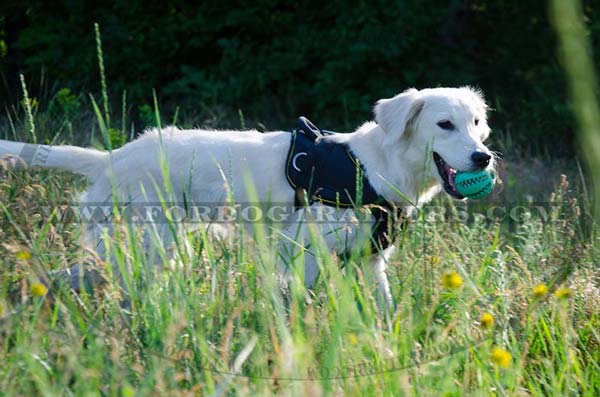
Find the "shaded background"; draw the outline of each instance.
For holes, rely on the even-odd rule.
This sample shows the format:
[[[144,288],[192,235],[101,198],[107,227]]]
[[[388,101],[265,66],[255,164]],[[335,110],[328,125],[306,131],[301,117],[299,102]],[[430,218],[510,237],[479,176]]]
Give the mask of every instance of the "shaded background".
[[[371,109],[375,101],[411,87],[473,85],[481,88],[493,109],[490,122],[496,134],[528,154],[543,154],[551,150],[552,156],[572,156],[575,152],[575,127],[567,100],[565,79],[556,50],[556,40],[544,2],[511,0],[451,1],[428,0],[388,1],[221,1],[210,0],[194,6],[182,1],[123,1],[87,2],[5,1],[0,4],[0,104],[8,108],[21,98],[18,74],[24,72],[30,92],[38,108],[69,112],[69,106],[89,108],[88,92],[99,98],[100,83],[93,24],[99,22],[112,112],[119,115],[123,90],[127,89],[127,124],[133,123],[138,130],[153,121],[147,115],[155,87],[162,112],[170,118],[178,105],[181,123],[240,128],[240,109],[246,125],[283,130],[293,125],[296,116],[305,114],[326,129],[350,130],[371,117]],[[600,54],[598,40],[600,36],[599,1],[589,1],[583,6],[596,60]]]

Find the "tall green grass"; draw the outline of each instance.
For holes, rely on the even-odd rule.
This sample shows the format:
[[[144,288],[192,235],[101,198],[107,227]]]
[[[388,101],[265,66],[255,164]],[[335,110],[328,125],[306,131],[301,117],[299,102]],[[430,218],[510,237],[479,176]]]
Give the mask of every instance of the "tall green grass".
[[[578,231],[577,223],[585,209],[577,207],[565,180],[554,195],[555,212],[546,223],[534,218],[519,224],[513,233],[505,224],[477,220],[467,224],[419,215],[403,235],[389,272],[397,310],[387,313],[377,303],[375,285],[369,281],[368,263],[360,258],[343,262],[321,250],[323,273],[315,290],[309,293],[296,283],[285,298],[273,277],[276,253],[268,232],[258,242],[241,232],[227,243],[211,239],[205,232],[189,234],[174,224],[176,259],[156,274],[142,253],[141,237],[134,229],[122,224],[108,248],[115,263],[99,265],[109,282],[100,290],[74,295],[64,288],[55,289],[52,296],[32,297],[31,287],[44,269],[62,268],[90,256],[77,242],[80,227],[68,220],[40,217],[41,205],[59,205],[71,194],[69,178],[45,173],[9,173],[0,186],[0,197],[5,214],[0,220],[3,238],[0,285],[2,314],[0,353],[4,369],[0,379],[0,389],[6,395],[213,395],[332,394],[435,395],[519,395],[526,390],[532,395],[597,395],[600,385],[598,337],[600,292],[595,274],[599,247]],[[512,356],[506,369],[493,363],[490,351],[497,346]],[[442,281],[446,272],[456,272],[464,282],[457,289]],[[480,317],[487,312],[494,316],[494,325],[482,328]],[[537,297],[534,286],[546,284],[548,293]],[[114,267],[126,271],[123,283],[110,269]],[[452,211],[458,208],[443,198],[437,203]],[[569,288],[568,296],[556,297],[559,288]]]
[[[558,34],[560,46],[560,53],[568,79],[572,109],[579,125],[578,135],[579,139],[579,144],[588,167],[588,171],[593,181],[595,198],[595,218],[600,221],[600,109],[598,101],[598,82],[595,71],[590,42],[583,19],[582,7],[580,1],[572,1],[552,0],[550,10],[552,19]]]

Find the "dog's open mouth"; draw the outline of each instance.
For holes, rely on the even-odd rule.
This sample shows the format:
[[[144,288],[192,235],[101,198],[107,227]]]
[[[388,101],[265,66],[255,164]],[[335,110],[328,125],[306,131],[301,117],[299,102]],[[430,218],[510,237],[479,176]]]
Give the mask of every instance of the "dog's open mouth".
[[[465,198],[456,190],[455,183],[455,178],[457,170],[449,166],[443,159],[440,155],[433,151],[433,158],[439,173],[443,181],[443,188],[448,194],[454,198],[459,199]]]

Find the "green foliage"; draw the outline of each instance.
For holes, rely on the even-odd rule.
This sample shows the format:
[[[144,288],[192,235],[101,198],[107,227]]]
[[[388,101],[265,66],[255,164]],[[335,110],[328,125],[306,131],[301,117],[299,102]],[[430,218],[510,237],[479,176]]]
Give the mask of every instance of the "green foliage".
[[[50,101],[48,105],[48,110],[51,115],[60,116],[73,116],[79,111],[81,104],[78,98],[69,88],[65,87],[60,89],[59,89],[52,99]]]
[[[2,59],[3,58],[7,55],[8,49],[6,41],[6,33],[4,29],[4,18],[0,13],[0,61],[1,63]]]
[[[156,126],[156,118],[155,113],[153,107],[148,104],[144,104],[138,107],[139,117],[139,118],[144,126],[150,127],[152,126]]]
[[[117,129],[113,128],[109,128],[108,131],[108,136],[110,143],[110,147],[113,149],[119,148],[125,144],[127,140],[127,136],[124,134],[122,130]]]
[[[194,4],[171,0],[155,5],[139,1],[113,1],[99,6],[85,2],[5,2],[0,5],[0,15],[4,16],[8,54],[0,67],[10,87],[20,69],[35,74],[43,67],[52,80],[85,92],[100,90],[93,24],[98,22],[102,30],[102,47],[111,102],[118,103],[120,93],[127,88],[130,103],[141,104],[151,101],[152,88],[156,88],[164,108],[181,104],[182,111],[223,108],[231,127],[238,127],[237,109],[243,109],[247,120],[264,120],[272,129],[289,127],[297,115],[306,114],[330,129],[350,129],[370,117],[374,101],[410,87],[471,84],[483,88],[494,111],[491,124],[518,144],[534,147],[538,144],[553,145],[554,152],[568,152],[573,138],[573,122],[565,94],[564,79],[556,54],[556,41],[544,7],[538,2],[483,0],[458,1],[414,0],[391,2],[355,1],[351,6],[345,1],[317,2],[313,1],[289,2],[262,0],[244,3],[212,0]],[[590,1],[584,10],[597,58],[600,29],[599,6]]]

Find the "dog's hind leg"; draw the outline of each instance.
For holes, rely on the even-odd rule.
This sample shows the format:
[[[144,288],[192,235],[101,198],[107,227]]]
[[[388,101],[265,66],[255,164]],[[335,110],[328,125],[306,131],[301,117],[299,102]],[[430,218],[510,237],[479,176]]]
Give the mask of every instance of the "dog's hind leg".
[[[78,293],[84,291],[90,293],[97,287],[105,282],[99,271],[90,265],[78,264],[66,269],[61,269],[50,273],[50,279],[52,284],[56,286],[64,285]]]

